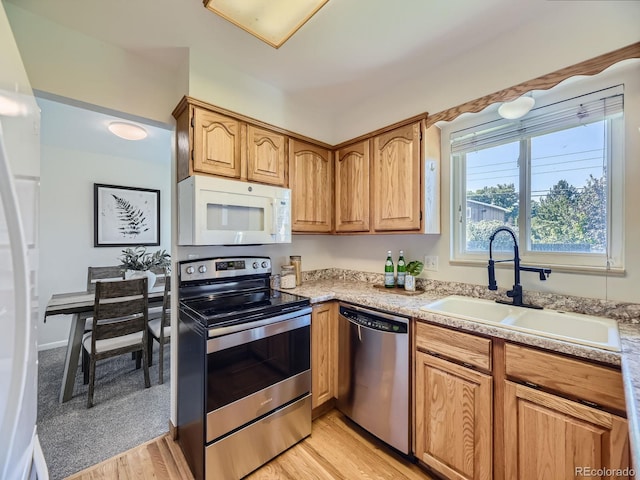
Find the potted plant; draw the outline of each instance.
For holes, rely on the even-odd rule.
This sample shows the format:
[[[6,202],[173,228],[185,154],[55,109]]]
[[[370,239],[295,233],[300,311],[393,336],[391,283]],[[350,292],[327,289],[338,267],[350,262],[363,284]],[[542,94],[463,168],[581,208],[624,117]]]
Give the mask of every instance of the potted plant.
[[[145,247],[141,246],[133,248],[127,248],[122,250],[122,254],[119,259],[122,265],[125,269],[125,278],[127,279],[148,276],[148,288],[150,289],[155,285],[156,275],[151,269],[155,267],[167,268],[171,266],[170,255],[164,250],[159,250],[153,253],[147,252]]]
[[[424,265],[421,261],[412,261],[407,264],[406,268],[405,283],[405,290],[411,291],[415,291],[416,288],[415,283],[415,278],[422,272]]]

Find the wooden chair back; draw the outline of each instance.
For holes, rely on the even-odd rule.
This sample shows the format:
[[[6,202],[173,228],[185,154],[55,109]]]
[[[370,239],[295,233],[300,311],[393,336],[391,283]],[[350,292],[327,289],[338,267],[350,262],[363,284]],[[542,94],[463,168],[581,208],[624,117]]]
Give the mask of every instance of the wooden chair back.
[[[148,298],[147,277],[137,279],[103,282],[96,282],[93,324],[93,331],[92,342],[95,350],[95,341],[112,338],[142,331],[144,338],[144,346],[146,342],[148,319]]]
[[[169,278],[169,270],[165,267],[150,267],[150,271],[156,275],[155,287],[164,286]]]
[[[163,384],[163,371],[164,345],[171,340],[170,322],[171,318],[171,300],[170,296],[171,286],[171,277],[168,273],[168,269],[165,269],[164,274],[157,277],[156,286],[160,283],[160,277],[164,283],[164,290],[163,301],[160,313],[159,329],[157,323],[157,309],[155,311],[150,322],[148,342],[148,357],[151,363],[153,342],[154,339],[159,342],[159,383]]]
[[[93,293],[96,291],[96,282],[100,281],[124,279],[125,271],[124,267],[120,265],[116,266],[100,266],[96,267],[92,266],[88,267],[87,284],[87,291]]]
[[[164,291],[162,313],[162,326],[163,332],[165,327],[169,326],[170,321],[171,307],[171,275],[165,275],[164,280]]]
[[[83,360],[89,362],[89,368],[85,370],[85,383],[89,383],[87,405],[89,409],[93,404],[93,397],[95,385],[95,377],[96,361],[105,358],[111,357],[125,353],[141,351],[144,370],[145,388],[150,387],[148,354],[146,347],[148,343],[148,281],[147,277],[127,280],[101,281],[95,282],[95,294],[92,331],[84,335],[83,342]],[[124,336],[128,337],[115,340],[108,340]],[[100,340],[100,349],[96,348]],[[138,360],[136,367],[140,368]]]

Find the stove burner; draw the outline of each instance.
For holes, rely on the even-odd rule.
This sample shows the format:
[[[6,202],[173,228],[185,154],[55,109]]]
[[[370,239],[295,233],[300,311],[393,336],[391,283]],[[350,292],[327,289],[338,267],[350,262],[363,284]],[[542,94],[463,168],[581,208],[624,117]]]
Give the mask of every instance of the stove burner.
[[[263,306],[271,306],[270,291],[261,291],[235,295],[221,295],[217,297],[201,299],[197,299],[192,302],[186,302],[191,308],[198,311],[201,315],[209,318],[226,314],[240,310],[245,310],[257,308]]]
[[[226,326],[279,315],[280,313],[302,308],[310,304],[309,299],[288,293],[271,290],[269,285],[270,267],[267,272],[254,269],[254,265],[270,265],[270,260],[263,257],[237,257],[231,258],[206,259],[180,263],[180,288],[179,293],[181,308],[189,311],[191,316],[207,328]],[[198,278],[193,277],[197,271]],[[233,270],[227,267],[233,265]]]
[[[196,319],[204,326],[208,328],[225,326],[242,323],[277,315],[283,312],[302,308],[310,304],[309,299],[295,295],[276,291],[267,290],[260,292],[253,292],[244,294],[226,295],[222,294],[214,297],[193,298],[182,302],[183,306],[188,308]]]

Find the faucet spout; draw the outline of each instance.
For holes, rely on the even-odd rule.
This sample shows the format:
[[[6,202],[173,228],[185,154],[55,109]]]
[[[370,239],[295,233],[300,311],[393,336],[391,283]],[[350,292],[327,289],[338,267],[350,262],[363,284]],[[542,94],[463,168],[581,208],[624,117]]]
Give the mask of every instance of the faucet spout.
[[[539,278],[541,281],[545,281],[550,275],[551,274],[551,270],[547,268],[530,267],[526,266],[521,266],[520,269],[522,271],[526,271],[539,273]]]
[[[520,306],[532,308],[542,308],[532,305],[523,304],[523,291],[520,282],[520,271],[526,271],[539,273],[539,278],[542,282],[547,279],[551,272],[551,269],[545,268],[521,266],[520,262],[519,251],[516,234],[509,228],[504,226],[496,229],[489,238],[489,250],[488,273],[489,282],[488,289],[494,291],[498,289],[495,277],[495,263],[508,261],[512,261],[514,265],[514,284],[512,289],[506,292],[508,297],[513,299],[511,303],[515,306]],[[494,260],[492,248],[496,235],[501,232],[506,232],[510,234],[513,240],[513,245],[514,255],[512,260]],[[495,301],[502,303],[508,303],[498,300]]]

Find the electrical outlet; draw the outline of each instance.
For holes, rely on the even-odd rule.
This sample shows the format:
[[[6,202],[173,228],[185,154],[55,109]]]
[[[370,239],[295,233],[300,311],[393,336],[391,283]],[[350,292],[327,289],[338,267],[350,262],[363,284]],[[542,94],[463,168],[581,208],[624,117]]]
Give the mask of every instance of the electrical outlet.
[[[424,270],[427,271],[438,271],[438,256],[431,256],[425,255],[424,260]]]

